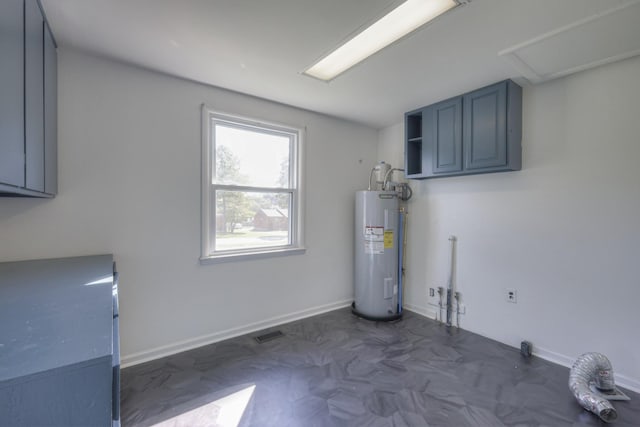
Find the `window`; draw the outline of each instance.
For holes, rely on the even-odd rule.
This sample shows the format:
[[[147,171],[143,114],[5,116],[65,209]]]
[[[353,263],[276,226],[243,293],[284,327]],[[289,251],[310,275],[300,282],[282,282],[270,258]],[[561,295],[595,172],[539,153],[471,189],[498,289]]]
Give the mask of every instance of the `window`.
[[[302,216],[300,186],[301,130],[284,126],[218,113],[203,105],[203,121],[202,250],[202,260],[222,261],[234,259],[298,253],[303,253],[302,238]]]

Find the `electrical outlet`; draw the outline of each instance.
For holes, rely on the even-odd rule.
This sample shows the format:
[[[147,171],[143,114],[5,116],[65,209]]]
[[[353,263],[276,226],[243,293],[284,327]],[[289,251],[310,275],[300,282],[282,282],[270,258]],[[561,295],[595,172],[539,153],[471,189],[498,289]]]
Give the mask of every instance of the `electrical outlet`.
[[[429,288],[429,297],[434,297],[435,295],[435,289],[433,288]]]
[[[517,292],[515,289],[507,288],[509,289],[505,289],[505,297],[507,302],[513,303],[517,303]]]

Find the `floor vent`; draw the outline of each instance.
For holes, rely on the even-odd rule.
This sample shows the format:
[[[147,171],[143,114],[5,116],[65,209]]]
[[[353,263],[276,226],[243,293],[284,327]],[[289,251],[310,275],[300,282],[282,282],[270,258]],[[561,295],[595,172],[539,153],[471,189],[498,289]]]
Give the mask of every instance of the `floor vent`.
[[[279,330],[277,330],[257,336],[253,338],[259,343],[262,343],[276,339],[284,336],[284,334]]]

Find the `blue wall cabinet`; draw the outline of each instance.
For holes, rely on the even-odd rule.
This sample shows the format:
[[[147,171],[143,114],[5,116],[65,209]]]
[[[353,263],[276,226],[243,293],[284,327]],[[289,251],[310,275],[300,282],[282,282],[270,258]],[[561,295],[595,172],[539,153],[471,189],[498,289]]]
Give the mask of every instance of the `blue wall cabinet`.
[[[417,179],[494,172],[521,170],[522,88],[510,80],[506,80],[405,114],[405,166],[407,177]],[[419,132],[415,125],[419,120],[421,124]],[[410,129],[414,129],[409,139]],[[414,144],[419,139],[420,145]]]
[[[56,47],[39,0],[6,0],[0,3],[0,52],[3,58],[0,69],[0,196],[13,196],[52,197],[57,193],[57,141],[56,137],[57,79]]]

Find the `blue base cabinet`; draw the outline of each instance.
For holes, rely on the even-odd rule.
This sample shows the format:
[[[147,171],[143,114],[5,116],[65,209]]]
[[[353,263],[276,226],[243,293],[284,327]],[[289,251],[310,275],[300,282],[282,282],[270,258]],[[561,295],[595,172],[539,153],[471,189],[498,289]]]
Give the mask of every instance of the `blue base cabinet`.
[[[510,80],[507,80],[412,111],[405,114],[405,169],[407,178],[420,179],[483,173],[521,170],[522,110],[522,88]]]
[[[119,342],[117,299],[117,277],[111,255],[81,257],[0,263],[0,384],[0,425],[16,427],[45,426],[99,426],[110,427],[119,425]]]

